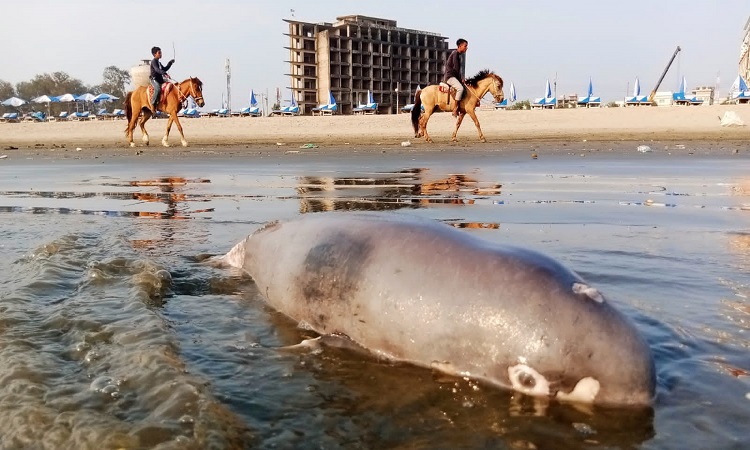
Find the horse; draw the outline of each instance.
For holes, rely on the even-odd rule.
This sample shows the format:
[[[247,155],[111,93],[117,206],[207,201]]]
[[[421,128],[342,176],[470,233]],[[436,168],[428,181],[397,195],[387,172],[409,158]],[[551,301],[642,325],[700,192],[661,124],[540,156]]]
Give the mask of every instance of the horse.
[[[192,77],[175,84],[174,88],[168,90],[166,94],[162,93],[158,109],[169,114],[165,135],[162,139],[162,146],[169,147],[168,139],[172,123],[176,123],[181,136],[181,143],[183,147],[187,146],[182,127],[176,114],[187,97],[192,96],[198,106],[203,107],[205,103],[202,94],[202,83],[198,78]],[[149,136],[145,128],[145,123],[152,117],[151,106],[146,87],[140,86],[133,91],[127,93],[125,100],[125,108],[128,124],[125,131],[130,147],[134,147],[133,134],[136,124],[141,116],[139,124],[143,135],[142,140],[145,145],[149,145]]]
[[[465,82],[466,89],[459,106],[459,113],[452,137],[452,142],[457,142],[457,132],[466,113],[471,117],[478,131],[480,142],[486,142],[475,112],[476,107],[483,96],[490,91],[496,102],[500,102],[504,99],[502,78],[490,71],[485,69]],[[433,142],[426,130],[427,123],[435,108],[445,111],[453,111],[452,105],[448,104],[449,97],[454,101],[452,94],[441,92],[438,85],[430,85],[416,93],[414,106],[411,112],[411,119],[416,137],[424,136],[427,142]],[[425,109],[422,114],[422,105]]]

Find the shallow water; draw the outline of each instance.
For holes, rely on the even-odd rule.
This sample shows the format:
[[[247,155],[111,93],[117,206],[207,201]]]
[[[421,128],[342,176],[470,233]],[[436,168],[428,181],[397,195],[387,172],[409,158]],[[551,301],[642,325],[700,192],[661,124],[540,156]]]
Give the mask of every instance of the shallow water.
[[[158,162],[135,158],[81,161],[5,159],[0,166],[0,292],[0,448],[518,448],[746,448],[750,439],[750,357],[750,183],[747,160],[737,157],[640,155],[543,155],[539,159],[502,153],[311,155],[185,159]],[[653,349],[659,376],[654,408],[643,411],[611,410],[544,402],[404,364],[392,364],[340,349],[300,353],[283,349],[312,335],[264,305],[251,279],[241,273],[206,265],[205,256],[221,254],[266,222],[327,210],[384,210],[435,218],[492,241],[519,244],[553,255],[605,292],[636,324]]]

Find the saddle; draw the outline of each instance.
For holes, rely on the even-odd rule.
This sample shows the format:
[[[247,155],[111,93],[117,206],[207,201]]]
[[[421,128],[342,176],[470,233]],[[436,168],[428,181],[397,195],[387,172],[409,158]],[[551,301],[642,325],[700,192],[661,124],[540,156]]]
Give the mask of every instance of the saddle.
[[[455,99],[455,97],[456,89],[452,87],[443,81],[441,81],[438,86],[438,88],[439,92],[444,93],[447,95],[447,99],[446,104],[450,106],[451,98]]]
[[[173,82],[166,82],[161,85],[161,92],[159,102],[160,106],[166,104],[166,99],[168,95],[175,86]],[[153,102],[152,100],[154,96],[154,89],[152,85],[147,86],[147,95],[149,103],[152,104]]]

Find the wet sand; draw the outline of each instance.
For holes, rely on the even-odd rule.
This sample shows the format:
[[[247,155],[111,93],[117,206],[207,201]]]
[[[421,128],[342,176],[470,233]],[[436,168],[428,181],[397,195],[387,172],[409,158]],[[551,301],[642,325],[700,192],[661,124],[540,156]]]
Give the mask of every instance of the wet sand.
[[[164,118],[147,122],[151,143],[148,148],[142,144],[140,129],[135,132],[136,149],[128,148],[124,132],[126,124],[125,120],[93,120],[85,122],[13,123],[0,123],[0,151],[7,156],[50,155],[72,157],[100,157],[142,154],[181,156],[200,154],[239,154],[315,152],[319,153],[348,151],[367,152],[459,151],[463,149],[478,151],[529,151],[541,146],[548,152],[592,149],[631,152],[639,145],[648,145],[655,149],[680,150],[683,143],[711,143],[701,146],[716,149],[744,152],[750,133],[749,126],[721,127],[720,119],[726,111],[735,111],[745,123],[750,123],[750,105],[714,106],[661,108],[649,107],[511,111],[480,110],[477,114],[488,143],[479,142],[475,126],[467,117],[459,131],[457,144],[450,141],[455,122],[448,113],[435,114],[431,119],[428,130],[436,143],[430,144],[414,138],[409,115],[263,117],[257,118],[246,117],[181,119],[189,147],[181,148],[178,129],[174,125],[170,134],[171,148],[161,147],[161,141],[167,122]]]

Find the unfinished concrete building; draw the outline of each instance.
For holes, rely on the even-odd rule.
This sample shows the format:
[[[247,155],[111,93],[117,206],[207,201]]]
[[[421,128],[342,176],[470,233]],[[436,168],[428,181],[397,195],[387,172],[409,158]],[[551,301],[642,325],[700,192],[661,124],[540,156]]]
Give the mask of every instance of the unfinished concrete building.
[[[395,113],[398,105],[413,103],[413,96],[417,87],[437,83],[442,79],[445,61],[449,51],[447,38],[437,33],[399,28],[395,20],[391,20],[357,15],[336,17],[336,23],[310,23],[284,19],[289,25],[289,60],[291,89],[305,114],[318,105],[327,104],[329,99],[329,90],[333,93],[341,113],[348,114],[359,105],[367,102],[367,91],[371,91],[380,113]]]

